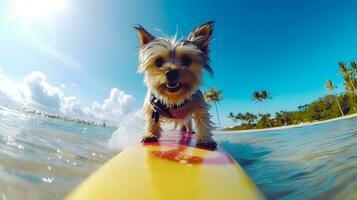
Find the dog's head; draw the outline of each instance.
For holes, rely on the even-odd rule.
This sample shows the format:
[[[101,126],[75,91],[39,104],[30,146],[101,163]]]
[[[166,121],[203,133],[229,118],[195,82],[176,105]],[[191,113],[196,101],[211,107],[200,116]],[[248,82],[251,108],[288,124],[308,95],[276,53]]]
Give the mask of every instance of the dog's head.
[[[158,98],[164,101],[167,105],[179,104],[192,95],[198,88],[202,82],[202,70],[206,69],[211,75],[213,72],[209,64],[209,59],[208,55],[209,49],[209,43],[211,39],[213,28],[213,22],[208,22],[192,31],[187,39],[177,40],[174,38],[169,38],[155,37],[147,31],[141,26],[134,27],[138,30],[140,44],[139,57],[138,72],[145,74],[145,82],[150,91],[154,93]]]

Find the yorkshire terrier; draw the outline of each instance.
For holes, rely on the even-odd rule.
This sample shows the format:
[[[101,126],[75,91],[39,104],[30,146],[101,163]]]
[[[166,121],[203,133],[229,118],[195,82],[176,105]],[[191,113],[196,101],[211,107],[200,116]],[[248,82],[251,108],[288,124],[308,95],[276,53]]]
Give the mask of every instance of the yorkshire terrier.
[[[140,25],[135,27],[138,32],[140,44],[139,52],[138,73],[144,73],[144,82],[148,88],[143,108],[146,118],[146,135],[143,137],[142,142],[156,142],[161,137],[162,129],[159,123],[166,122],[172,122],[184,131],[192,133],[192,117],[194,120],[196,129],[195,134],[197,145],[206,147],[215,148],[217,144],[212,138],[211,132],[213,128],[210,114],[208,112],[209,106],[205,101],[202,93],[199,89],[202,82],[202,72],[204,68],[212,75],[213,71],[210,66],[209,51],[209,44],[212,38],[213,26],[213,20],[193,30],[189,35],[187,39],[176,40],[176,38],[156,37],[151,34]]]

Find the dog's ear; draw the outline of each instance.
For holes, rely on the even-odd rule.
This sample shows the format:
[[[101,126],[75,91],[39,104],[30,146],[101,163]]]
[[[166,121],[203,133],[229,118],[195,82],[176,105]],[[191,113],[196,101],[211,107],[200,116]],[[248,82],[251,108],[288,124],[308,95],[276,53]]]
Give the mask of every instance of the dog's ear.
[[[134,27],[138,32],[140,42],[140,46],[142,46],[150,42],[155,39],[155,37],[149,33],[149,32],[145,30],[143,26],[139,25],[138,25]]]
[[[210,41],[212,37],[212,36],[214,21],[210,21],[200,26],[191,32],[188,38],[188,40],[200,48],[203,53],[207,54],[209,50],[208,47]]]

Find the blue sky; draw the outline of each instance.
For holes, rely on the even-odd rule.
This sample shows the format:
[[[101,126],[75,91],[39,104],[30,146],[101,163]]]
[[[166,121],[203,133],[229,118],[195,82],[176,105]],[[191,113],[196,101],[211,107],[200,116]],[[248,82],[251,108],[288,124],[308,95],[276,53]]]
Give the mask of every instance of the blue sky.
[[[0,74],[15,82],[21,82],[25,76],[34,71],[39,71],[46,75],[48,81],[52,86],[57,87],[67,96],[75,96],[83,106],[90,106],[94,101],[101,102],[107,98],[111,89],[116,88],[133,97],[132,106],[134,110],[140,108],[146,91],[141,75],[136,73],[138,38],[132,26],[141,24],[154,35],[160,35],[159,29],[169,35],[174,35],[178,29],[178,36],[187,36],[193,28],[210,20],[216,20],[213,40],[211,46],[211,61],[215,73],[213,79],[206,74],[203,88],[216,86],[223,91],[225,97],[220,106],[223,124],[232,124],[226,117],[229,112],[260,112],[259,108],[251,99],[252,91],[265,89],[271,92],[272,98],[268,105],[270,113],[280,110],[292,110],[325,94],[324,84],[327,79],[332,79],[342,91],[342,79],[337,73],[337,61],[357,60],[357,22],[356,1],[302,0],[248,0],[226,1],[175,1],[129,1],[109,0],[105,1],[93,0],[58,0],[64,4],[43,6],[43,0],[27,0],[34,3],[21,7],[25,0],[1,0],[0,7]],[[59,88],[62,83],[67,87]]]

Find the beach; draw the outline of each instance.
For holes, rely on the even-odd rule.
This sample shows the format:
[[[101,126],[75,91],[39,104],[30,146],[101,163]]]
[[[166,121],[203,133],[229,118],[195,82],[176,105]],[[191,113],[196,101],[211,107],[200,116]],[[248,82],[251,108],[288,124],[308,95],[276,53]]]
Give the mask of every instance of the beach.
[[[300,124],[284,126],[276,127],[262,129],[258,129],[240,130],[231,130],[227,131],[221,130],[217,130],[213,133],[218,135],[225,134],[232,134],[241,133],[260,132],[271,131],[287,129],[308,126],[321,124],[336,121],[346,119],[357,117],[357,113],[354,113],[354,114],[342,116],[340,117],[326,120],[313,122],[300,123]]]

